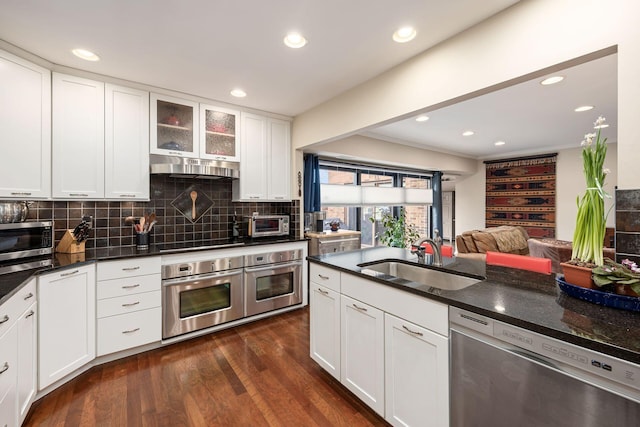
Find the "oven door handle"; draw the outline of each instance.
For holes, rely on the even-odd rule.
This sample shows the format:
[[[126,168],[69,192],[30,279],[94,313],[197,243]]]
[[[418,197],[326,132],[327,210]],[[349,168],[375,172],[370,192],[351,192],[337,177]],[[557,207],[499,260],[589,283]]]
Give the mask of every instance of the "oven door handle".
[[[284,268],[299,266],[302,266],[302,260],[297,260],[295,261],[286,263],[278,264],[268,264],[263,266],[255,267],[245,267],[245,273],[251,273],[269,270]]]
[[[237,269],[235,270],[229,270],[221,272],[216,272],[199,275],[189,276],[171,279],[162,279],[162,285],[165,286],[190,282],[204,280],[214,278],[219,278],[230,277],[243,274],[243,269]]]

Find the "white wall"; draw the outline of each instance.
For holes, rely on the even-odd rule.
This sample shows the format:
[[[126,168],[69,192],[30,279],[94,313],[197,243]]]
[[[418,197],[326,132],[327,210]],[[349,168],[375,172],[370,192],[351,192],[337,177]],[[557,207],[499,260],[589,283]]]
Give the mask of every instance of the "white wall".
[[[477,229],[485,228],[485,211],[486,201],[485,196],[486,190],[485,164],[481,161],[477,161],[477,172],[471,176],[457,179],[455,187],[455,233],[458,235],[465,231]]]
[[[636,22],[640,12],[640,3],[636,0],[537,0],[521,2],[492,18],[390,70],[383,74],[295,118],[293,129],[293,145],[302,148],[319,142],[333,140],[354,134],[361,130],[450,104],[457,99],[488,91],[506,82],[515,82],[531,78],[542,70],[599,50],[617,46],[618,56],[618,187],[627,189],[640,187],[636,169],[640,161],[640,151],[635,146],[637,138],[635,124],[640,114],[640,85],[636,83],[640,70],[640,26]]]

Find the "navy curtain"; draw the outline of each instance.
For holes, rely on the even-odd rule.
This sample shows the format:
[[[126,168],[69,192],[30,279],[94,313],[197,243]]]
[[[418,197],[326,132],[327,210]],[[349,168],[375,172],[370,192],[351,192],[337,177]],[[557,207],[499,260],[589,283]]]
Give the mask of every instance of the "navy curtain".
[[[304,158],[304,212],[313,212],[321,210],[320,193],[319,159],[317,155],[307,154]]]

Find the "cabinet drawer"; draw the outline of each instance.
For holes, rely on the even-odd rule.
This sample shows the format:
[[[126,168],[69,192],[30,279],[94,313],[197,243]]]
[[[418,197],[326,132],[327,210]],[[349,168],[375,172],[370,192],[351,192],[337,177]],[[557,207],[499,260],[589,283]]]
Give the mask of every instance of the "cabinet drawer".
[[[159,307],[161,306],[161,290],[142,293],[137,294],[98,300],[97,307],[97,318],[100,319],[105,317],[112,316]]]
[[[149,275],[132,277],[101,281],[98,281],[97,286],[97,298],[98,300],[135,294],[153,291],[159,291],[161,288],[161,274],[153,274]]]
[[[337,292],[340,292],[340,272],[337,270],[325,267],[317,264],[311,263],[310,266],[310,281],[329,288]]]
[[[99,262],[97,266],[97,281],[142,275],[155,274],[160,274],[161,268],[160,257],[156,256],[157,257],[139,257],[121,260]]]
[[[13,324],[0,339],[0,399],[3,398],[11,387],[15,387],[17,379],[17,327]]]
[[[98,320],[97,335],[97,355],[100,356],[107,354],[132,348],[161,340],[161,307],[100,319]]]
[[[36,279],[34,278],[7,301],[0,306],[0,337],[16,322],[18,318],[32,303],[36,301]]]

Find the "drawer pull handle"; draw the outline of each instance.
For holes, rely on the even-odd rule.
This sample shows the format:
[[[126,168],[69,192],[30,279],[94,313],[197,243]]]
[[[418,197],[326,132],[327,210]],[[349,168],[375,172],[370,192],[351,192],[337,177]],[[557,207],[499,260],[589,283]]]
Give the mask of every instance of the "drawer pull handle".
[[[122,286],[122,289],[132,289],[140,286],[140,284],[135,284],[133,285],[128,285]]]
[[[34,296],[33,293],[29,292],[24,298],[24,300],[27,300],[33,297]]]
[[[318,274],[319,277],[324,280],[328,280],[329,278],[328,276],[324,276],[320,274]]]
[[[355,308],[360,311],[365,312],[367,311],[367,309],[363,307],[360,307],[354,303],[355,304],[352,304],[354,308]]]
[[[122,268],[122,271],[134,271],[139,269],[141,267],[138,266],[134,267]]]
[[[130,330],[122,331],[123,334],[128,334],[136,332],[140,330],[139,326],[138,328],[137,328]]]
[[[11,192],[11,195],[16,196],[29,196],[33,193],[29,192]]]
[[[64,273],[63,273],[59,276],[64,277],[69,276],[75,274],[79,272],[79,270],[75,270],[70,272]]]
[[[25,317],[25,319],[30,317],[34,315],[36,313],[32,310],[30,310],[30,311]]]
[[[119,198],[120,197],[127,198],[131,198],[135,197],[135,194],[120,194]]]
[[[129,307],[137,305],[141,302],[138,301],[137,302],[131,303],[122,304],[123,307]]]
[[[324,289],[318,288],[318,290],[321,294],[326,295],[330,294],[329,293],[329,292],[322,290]]]
[[[7,323],[5,322],[9,321],[9,317],[8,315],[4,315],[3,319],[1,321],[0,319],[0,324]]]
[[[407,326],[403,325],[403,328],[408,332],[414,335],[419,336],[423,336],[423,333],[422,333],[418,331],[414,331],[408,328]]]
[[[69,196],[72,197],[89,197],[89,194],[81,193],[69,193]]]
[[[5,372],[9,369],[9,365],[8,362],[5,362],[3,367],[1,371],[0,369],[0,374],[4,373]]]

